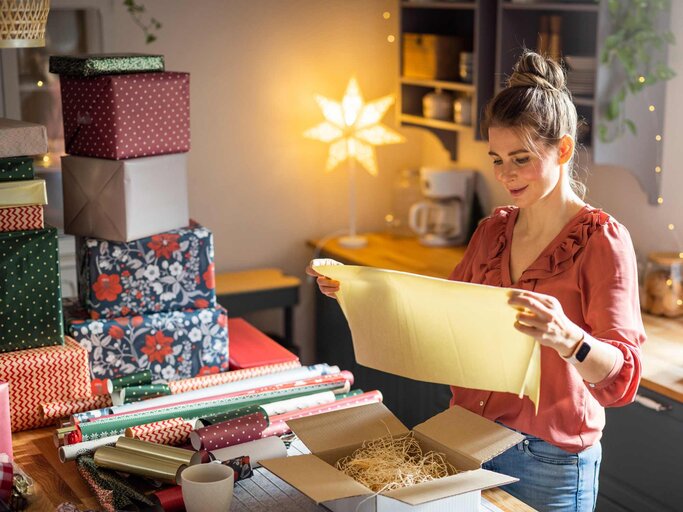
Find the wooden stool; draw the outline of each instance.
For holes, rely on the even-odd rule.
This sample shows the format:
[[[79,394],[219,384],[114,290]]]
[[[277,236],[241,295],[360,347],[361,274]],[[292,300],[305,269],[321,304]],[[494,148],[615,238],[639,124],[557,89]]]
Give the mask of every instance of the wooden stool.
[[[241,316],[252,311],[275,308],[283,308],[284,316],[284,346],[293,352],[299,353],[293,343],[293,307],[298,304],[300,280],[296,277],[284,275],[281,270],[272,268],[222,273],[216,275],[216,291],[217,301],[228,310],[229,317]]]

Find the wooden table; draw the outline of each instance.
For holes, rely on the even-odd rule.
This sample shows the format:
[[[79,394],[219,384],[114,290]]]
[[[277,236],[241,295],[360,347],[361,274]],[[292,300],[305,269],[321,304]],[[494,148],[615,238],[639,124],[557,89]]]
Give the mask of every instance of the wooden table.
[[[79,473],[74,462],[62,464],[57,457],[57,452],[52,439],[53,428],[46,428],[22,432],[13,435],[14,460],[35,480],[36,493],[28,510],[38,512],[51,512],[61,503],[69,501],[82,510],[90,509],[99,510],[100,505]],[[237,512],[272,511],[276,505],[279,512],[299,512],[303,511],[320,512],[327,510],[323,507],[319,507],[301,493],[270,473],[264,470],[258,470],[253,478],[237,484],[235,490],[235,498],[230,511]],[[533,509],[500,489],[483,490],[483,504],[482,511],[503,512],[533,512]],[[303,452],[295,447],[289,450],[291,455]]]

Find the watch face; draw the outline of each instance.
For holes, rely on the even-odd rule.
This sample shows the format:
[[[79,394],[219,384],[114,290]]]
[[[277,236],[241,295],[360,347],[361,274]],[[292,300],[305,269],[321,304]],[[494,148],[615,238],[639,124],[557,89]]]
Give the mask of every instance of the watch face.
[[[584,341],[578,350],[575,356],[576,360],[580,362],[583,362],[589,352],[591,348],[591,346],[587,343],[585,342]]]

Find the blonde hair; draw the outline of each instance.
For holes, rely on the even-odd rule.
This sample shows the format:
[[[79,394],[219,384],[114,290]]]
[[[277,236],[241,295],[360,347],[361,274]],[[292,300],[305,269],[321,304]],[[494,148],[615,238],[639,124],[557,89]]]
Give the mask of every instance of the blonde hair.
[[[576,141],[578,118],[576,108],[572,101],[571,94],[566,85],[566,78],[564,70],[558,63],[535,52],[525,50],[514,66],[506,88],[501,91],[487,104],[481,126],[482,137],[488,141],[488,131],[490,127],[512,128],[518,132],[528,149],[538,155],[544,153],[547,148],[557,146],[564,135],[569,135]],[[585,197],[586,186],[577,179],[572,156],[568,164],[569,178],[572,189],[581,198]]]

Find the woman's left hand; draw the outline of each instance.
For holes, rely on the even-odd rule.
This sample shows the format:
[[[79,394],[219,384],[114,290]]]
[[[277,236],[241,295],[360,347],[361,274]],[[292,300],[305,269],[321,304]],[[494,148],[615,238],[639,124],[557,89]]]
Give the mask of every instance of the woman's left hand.
[[[553,348],[563,357],[569,357],[576,346],[581,340],[585,334],[583,330],[575,324],[565,315],[561,305],[555,297],[525,290],[512,290],[508,302],[511,306],[518,310],[517,320],[514,326],[519,331],[532,337],[543,345]]]

